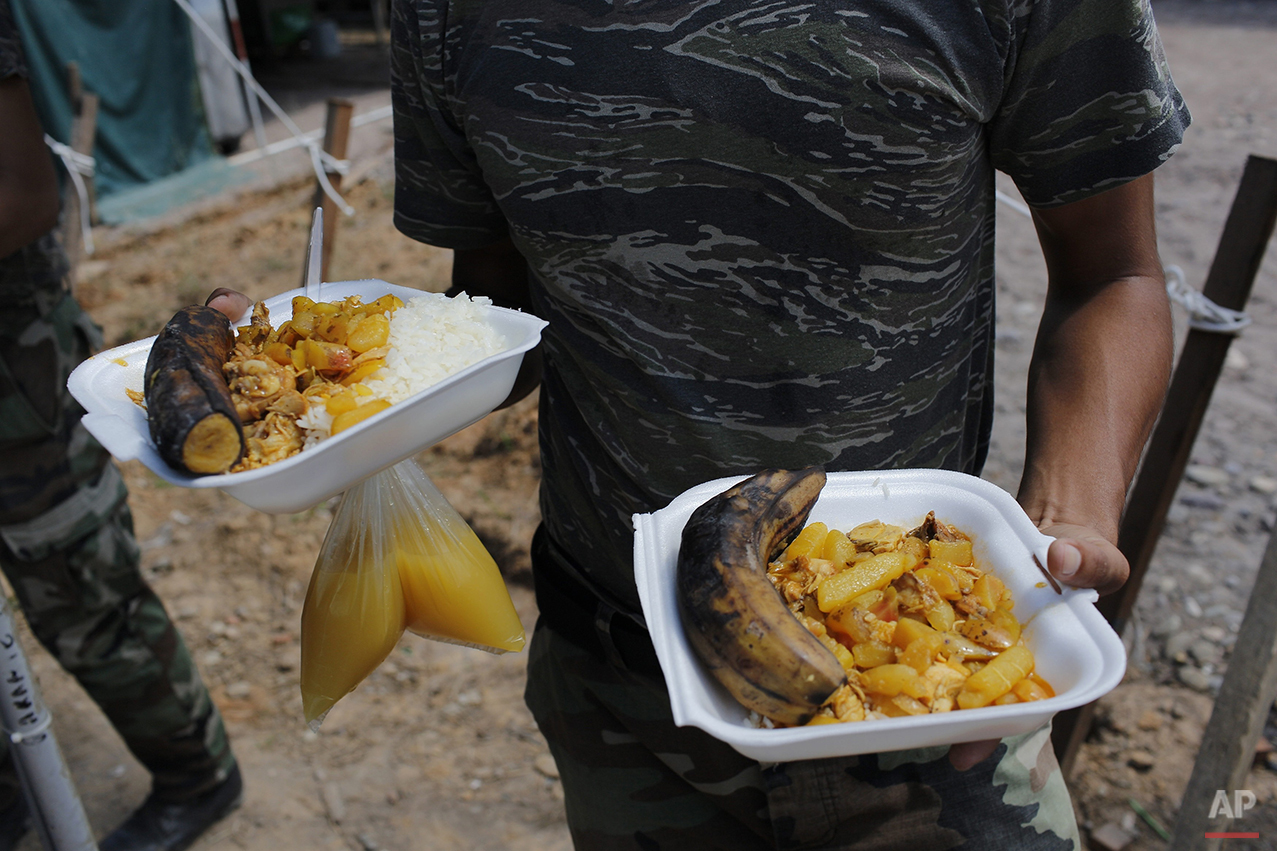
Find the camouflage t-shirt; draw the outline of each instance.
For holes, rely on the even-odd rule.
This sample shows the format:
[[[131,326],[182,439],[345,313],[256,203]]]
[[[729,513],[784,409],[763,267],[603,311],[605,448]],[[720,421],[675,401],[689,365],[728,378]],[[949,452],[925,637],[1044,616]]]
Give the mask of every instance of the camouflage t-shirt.
[[[797,4],[756,0],[604,2],[600,0],[402,0],[396,4],[392,89],[396,113],[396,224],[407,236],[449,248],[479,247],[509,235],[530,264],[533,308],[547,320],[541,419],[543,517],[551,534],[607,588],[633,604],[631,514],[657,509],[694,483],[765,468],[823,464],[828,470],[933,467],[979,472],[990,432],[994,309],[994,169],[1009,173],[1031,205],[1050,206],[1075,201],[1154,170],[1177,146],[1190,118],[1167,72],[1150,10],[1142,0],[971,0],[965,3],[865,0]]]
[[[39,290],[57,291],[69,269],[65,256],[55,235],[52,231],[6,257],[0,257],[0,298],[9,304],[23,300]],[[8,0],[0,0],[0,81],[16,75],[25,79],[29,76],[17,29]]]

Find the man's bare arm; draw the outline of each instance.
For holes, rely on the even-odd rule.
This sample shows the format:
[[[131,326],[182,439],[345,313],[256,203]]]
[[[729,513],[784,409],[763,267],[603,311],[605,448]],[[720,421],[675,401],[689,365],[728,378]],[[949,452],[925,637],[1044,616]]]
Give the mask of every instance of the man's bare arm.
[[[1112,592],[1125,583],[1130,567],[1115,543],[1128,486],[1165,393],[1173,353],[1169,307],[1155,236],[1151,175],[1085,200],[1049,210],[1035,210],[1034,219],[1048,268],[1048,296],[1030,367],[1028,394],[1026,465],[1017,498],[1042,531],[1056,538],[1048,553],[1048,569],[1066,584]],[[990,756],[999,742],[992,740],[954,745],[948,759],[960,770],[968,769]]]
[[[1026,466],[1017,498],[1042,530],[1058,539],[1049,552],[1050,571],[1066,583],[1112,593],[1126,581],[1130,567],[1115,545],[1127,490],[1165,394],[1173,356],[1172,325],[1154,224],[1152,174],[1079,202],[1033,213],[1048,270],[1048,295],[1031,362],[1028,386]]]
[[[0,139],[0,257],[6,257],[50,231],[56,224],[60,204],[56,176],[51,158],[43,140],[43,131],[37,118],[27,82],[17,75],[0,79]]]

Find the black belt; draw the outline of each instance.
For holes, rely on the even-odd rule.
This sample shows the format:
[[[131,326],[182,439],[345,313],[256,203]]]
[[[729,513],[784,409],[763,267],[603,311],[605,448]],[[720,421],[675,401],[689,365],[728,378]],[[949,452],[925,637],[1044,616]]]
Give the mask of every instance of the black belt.
[[[540,526],[534,535],[530,551],[537,602],[541,617],[549,627],[566,639],[605,662],[641,674],[660,677],[660,669],[650,637],[640,615],[617,601],[610,601],[590,583],[585,574]]]

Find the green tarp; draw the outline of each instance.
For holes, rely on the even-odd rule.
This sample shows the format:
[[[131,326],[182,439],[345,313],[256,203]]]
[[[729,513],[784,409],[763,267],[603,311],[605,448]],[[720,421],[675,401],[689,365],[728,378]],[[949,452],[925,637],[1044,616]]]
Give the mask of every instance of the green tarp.
[[[172,0],[10,0],[30,65],[32,94],[47,133],[60,141],[69,142],[72,112],[66,85],[66,64],[77,62],[85,88],[100,97],[94,155],[96,161],[95,188],[101,198],[144,186],[216,157],[204,121],[193,54],[189,20]]]

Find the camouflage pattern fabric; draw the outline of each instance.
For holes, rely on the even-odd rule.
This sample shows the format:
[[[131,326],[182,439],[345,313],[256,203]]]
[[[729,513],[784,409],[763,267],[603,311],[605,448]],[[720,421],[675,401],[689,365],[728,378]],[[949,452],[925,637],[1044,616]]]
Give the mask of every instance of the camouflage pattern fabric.
[[[699,730],[673,725],[664,681],[606,663],[566,640],[542,621],[531,641],[526,699],[550,745],[562,779],[568,820],[576,851],[662,850],[849,849],[860,851],[919,848],[935,851],[961,847],[992,851],[1074,851],[1081,847],[1070,799],[1054,757],[1048,727],[1003,741],[993,756],[966,772],[957,772],[948,761],[946,747],[762,766]]]
[[[99,331],[58,281],[45,280],[42,287],[8,303],[0,316],[0,566],[15,591],[21,611],[37,638],[100,706],[133,753],[151,773],[156,793],[174,801],[204,792],[225,778],[235,763],[222,722],[182,640],[154,592],[143,582],[123,478],[103,449],[80,425],[81,410],[66,390],[66,376],[100,341]],[[18,790],[12,763],[0,736],[0,811]],[[12,258],[1,258],[0,282],[12,280]]]
[[[994,169],[1009,173],[1032,205],[1049,206],[1080,199],[1153,170],[1178,144],[1189,117],[1166,69],[1146,0],[975,0],[966,4],[862,0],[797,5],[773,0],[598,2],[546,0],[532,9],[519,0],[397,0],[393,17],[392,91],[396,112],[396,225],[411,238],[454,248],[478,247],[509,235],[530,264],[533,308],[550,323],[544,334],[542,514],[551,531],[608,590],[637,606],[630,568],[633,514],[659,508],[694,483],[763,468],[823,464],[828,470],[933,467],[978,472],[984,459],[992,417]]]

